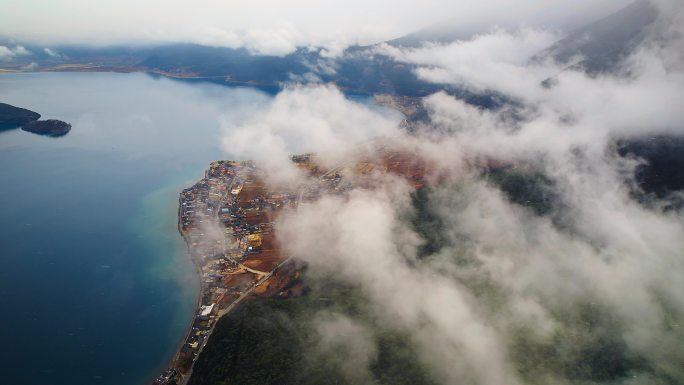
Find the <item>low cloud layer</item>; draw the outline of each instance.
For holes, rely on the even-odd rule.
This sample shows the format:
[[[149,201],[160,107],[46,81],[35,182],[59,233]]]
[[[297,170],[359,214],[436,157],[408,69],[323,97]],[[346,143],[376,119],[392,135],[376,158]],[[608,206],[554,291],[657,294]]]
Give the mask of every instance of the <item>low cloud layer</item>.
[[[498,24],[514,25],[525,24],[552,26],[560,28],[597,19],[627,4],[628,0],[593,1],[585,0],[563,3],[547,4],[532,0],[519,1],[514,4],[503,0],[461,1],[430,0],[421,2],[380,0],[347,2],[302,0],[283,2],[259,0],[249,2],[204,0],[191,2],[176,0],[123,0],[112,2],[77,0],[55,0],[47,2],[38,0],[10,1],[0,1],[3,11],[0,15],[0,36],[48,44],[70,43],[103,45],[123,43],[188,42],[235,48],[244,47],[258,54],[282,55],[292,52],[298,46],[322,46],[331,54],[339,54],[345,46],[356,44],[370,44],[399,37],[439,22],[444,22],[466,33],[481,31],[483,27]]]
[[[559,72],[558,68],[548,67],[529,68],[529,58],[552,45],[560,37],[553,33],[536,29],[524,28],[513,33],[502,29],[496,29],[489,33],[476,35],[472,39],[446,44],[428,43],[419,48],[404,49],[382,44],[377,50],[398,60],[418,65],[416,72],[419,77],[428,81],[444,84],[466,85],[479,91],[496,89],[515,95],[522,89],[530,88],[530,83],[538,83],[544,79],[555,75]]]
[[[382,114],[369,109],[361,103],[348,101],[338,89],[331,86],[315,86],[311,87],[294,85],[277,94],[269,108],[237,126],[229,120],[223,123],[225,134],[222,147],[229,153],[241,159],[252,159],[264,165],[274,179],[287,182],[298,175],[298,170],[288,161],[291,155],[315,150],[321,157],[321,162],[329,164],[343,162],[345,158],[371,138],[381,136],[391,136],[398,132],[397,124],[400,119],[398,114]]]
[[[0,45],[0,62],[5,61],[12,61],[15,57],[29,55],[30,53],[25,47],[21,46],[16,46],[12,48],[5,46]]]
[[[451,83],[508,96],[517,104],[494,111],[477,108],[442,92],[424,99],[430,120],[411,134],[396,129],[396,121],[367,106],[352,102],[330,86],[294,87],[280,93],[267,112],[244,125],[227,128],[226,147],[282,175],[289,154],[311,150],[323,155],[344,154],[351,163],[360,143],[375,136],[432,164],[436,183],[427,194],[427,210],[438,223],[439,246],[425,256],[419,250],[429,241],[409,219],[416,214],[410,185],[400,177],[378,176],[374,188],[357,188],[340,196],[325,196],[281,217],[276,231],[288,253],[306,262],[314,273],[332,276],[364,292],[372,309],[364,317],[328,313],[312,321],[320,338],[319,354],[340,350],[348,353],[352,369],[341,367],[354,381],[365,382],[371,377],[369,366],[377,354],[371,323],[402,332],[418,352],[418,358],[438,383],[507,384],[537,383],[550,384],[667,384],[684,382],[684,280],[684,222],[680,209],[665,208],[664,201],[644,202],[635,197],[634,169],[642,160],[618,156],[614,146],[618,139],[667,133],[684,135],[681,90],[684,86],[681,9],[666,1],[660,7],[674,7],[662,15],[652,34],[613,74],[590,76],[559,63],[526,60],[553,39],[554,34],[530,28],[511,33],[498,30],[463,43],[399,51],[384,47],[393,57],[419,65],[418,75],[428,80]],[[550,207],[540,212],[513,199],[482,167],[488,159],[506,165],[505,173],[542,182],[553,198]],[[545,88],[540,83],[553,76],[554,86]],[[339,162],[339,156],[330,156],[330,162]]]

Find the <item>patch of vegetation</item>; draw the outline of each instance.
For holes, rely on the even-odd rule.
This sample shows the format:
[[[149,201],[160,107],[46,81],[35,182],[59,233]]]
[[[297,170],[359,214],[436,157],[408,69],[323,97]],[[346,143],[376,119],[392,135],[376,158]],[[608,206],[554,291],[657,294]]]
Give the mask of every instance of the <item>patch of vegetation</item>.
[[[644,359],[631,355],[622,337],[621,325],[605,308],[589,303],[582,303],[561,310],[554,318],[559,322],[559,326],[550,338],[538,339],[531,330],[519,330],[513,339],[511,353],[520,374],[531,383],[541,383],[547,374],[561,375],[575,383],[597,382],[602,383],[615,383],[630,377],[634,373],[642,373],[650,371]]]
[[[420,246],[418,252],[418,258],[422,258],[429,255],[439,252],[446,244],[446,236],[443,231],[445,227],[442,218],[430,207],[430,197],[431,189],[427,188],[417,190],[411,195],[412,205],[415,212],[409,220],[413,230],[426,242]]]
[[[359,372],[368,371],[371,375],[352,378],[343,374],[333,354],[320,354],[316,346],[317,336],[312,321],[317,313],[326,311],[343,314],[354,319],[369,319],[365,316],[366,302],[358,289],[324,280],[315,280],[307,277],[311,290],[301,297],[282,299],[252,299],[219,321],[211,338],[195,365],[189,385],[225,385],[232,384],[249,385],[253,384],[304,385],[320,385],[324,384],[347,385],[369,383],[375,384],[400,385],[433,384],[428,373],[420,364],[410,342],[400,333],[385,330],[375,326],[374,342],[377,348],[377,355],[371,362],[369,368],[358,367]]]
[[[511,202],[530,208],[538,215],[547,215],[552,211],[554,203],[557,199],[553,191],[553,182],[540,173],[531,171],[521,171],[510,167],[490,170],[486,175],[489,181],[501,189]]]

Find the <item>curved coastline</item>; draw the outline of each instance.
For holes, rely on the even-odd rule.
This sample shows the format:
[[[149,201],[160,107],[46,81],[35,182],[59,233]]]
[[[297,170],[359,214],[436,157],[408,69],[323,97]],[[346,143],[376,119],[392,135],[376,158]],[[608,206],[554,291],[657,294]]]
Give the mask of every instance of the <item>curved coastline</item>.
[[[192,331],[192,327],[194,323],[195,315],[201,306],[201,302],[205,287],[204,281],[202,279],[203,271],[201,266],[192,254],[190,247],[185,237],[185,233],[182,229],[181,216],[181,209],[183,201],[180,193],[178,197],[177,220],[177,229],[179,234],[183,239],[185,246],[186,254],[189,258],[194,266],[199,282],[199,288],[193,312],[191,317],[187,324],[186,329],[181,340],[177,344],[173,354],[170,360],[166,365],[167,368],[171,368],[179,360],[182,348]],[[208,172],[205,169],[205,178]],[[186,378],[183,382],[187,382]]]
[[[195,304],[195,311],[200,308],[202,295],[204,291],[204,283],[202,279],[202,269],[200,265],[192,255],[190,248],[185,238],[184,234],[181,228],[181,213],[180,208],[182,204],[182,200],[179,196],[178,203],[178,217],[177,226],[179,233],[184,239],[185,246],[187,255],[195,267],[195,271],[199,279],[199,289]],[[180,349],[192,330],[193,316],[188,323],[183,339],[179,342],[171,362],[172,363],[176,361],[180,352]]]
[[[164,372],[153,380],[154,385],[165,385],[186,384],[192,376],[194,365],[210,337],[218,321],[250,296],[264,283],[266,288],[257,292],[259,296],[270,295],[280,286],[272,282],[280,278],[276,272],[291,259],[284,257],[274,245],[272,225],[264,213],[268,208],[261,195],[255,195],[255,191],[263,186],[263,181],[254,179],[256,170],[252,162],[214,161],[205,172],[203,178],[192,186],[181,191],[178,201],[177,219],[177,229],[186,244],[186,249],[200,277],[200,288],[193,317]],[[215,221],[216,225],[226,227],[221,240],[205,237],[200,223],[207,220]],[[272,202],[284,200],[288,202],[295,202],[289,195]],[[254,209],[258,201],[261,208]]]

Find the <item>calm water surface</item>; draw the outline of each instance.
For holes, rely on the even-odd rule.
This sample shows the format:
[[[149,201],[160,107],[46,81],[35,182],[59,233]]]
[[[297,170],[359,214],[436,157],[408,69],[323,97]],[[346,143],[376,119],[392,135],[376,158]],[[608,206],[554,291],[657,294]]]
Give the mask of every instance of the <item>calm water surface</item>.
[[[198,179],[211,160],[231,156],[220,149],[221,123],[226,121],[237,122],[255,113],[268,104],[272,96],[257,90],[198,83],[190,84],[138,74],[69,73],[0,74],[0,101],[40,112],[44,118],[62,119],[73,124],[72,132],[63,138],[46,138],[18,130],[0,132],[0,339],[1,384],[28,385],[146,384],[169,361],[193,313],[198,288],[197,278],[175,226],[178,191]]]

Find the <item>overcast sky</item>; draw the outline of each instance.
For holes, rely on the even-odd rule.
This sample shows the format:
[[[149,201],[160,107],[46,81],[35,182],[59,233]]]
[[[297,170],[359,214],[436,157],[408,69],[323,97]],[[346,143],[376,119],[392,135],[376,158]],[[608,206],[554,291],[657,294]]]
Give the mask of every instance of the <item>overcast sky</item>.
[[[460,30],[477,30],[498,24],[509,26],[518,24],[541,25],[561,28],[602,17],[627,4],[630,0],[577,0],[573,1],[521,0],[513,2],[502,0],[425,0],[420,2],[411,0],[351,0],[343,1],[321,0],[252,0],[246,1],[222,0],[0,0],[0,37],[48,44],[67,43],[98,44],[156,42],[191,42],[230,47],[246,47],[256,52],[278,54],[287,53],[297,46],[323,45],[333,49],[355,43],[367,44],[394,38],[447,20]]]

